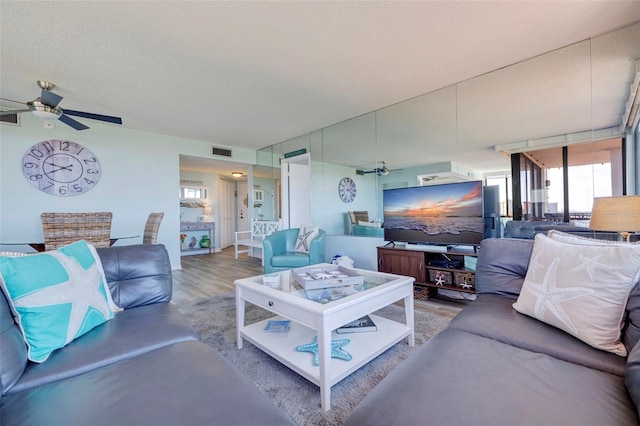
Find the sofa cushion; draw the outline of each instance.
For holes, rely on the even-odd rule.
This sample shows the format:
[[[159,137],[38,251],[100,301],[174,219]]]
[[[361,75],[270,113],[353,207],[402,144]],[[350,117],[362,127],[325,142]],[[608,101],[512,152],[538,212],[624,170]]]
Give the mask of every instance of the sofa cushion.
[[[521,293],[513,307],[520,312],[559,328],[575,336],[591,346],[624,356],[628,353],[621,340],[621,331],[628,297],[631,290],[640,277],[640,245],[587,245],[567,243],[539,234],[536,236],[529,266]]]
[[[625,377],[625,383],[631,399],[635,406],[640,418],[640,344],[636,344],[630,351],[627,359]]]
[[[625,359],[612,353],[591,347],[580,340],[561,330],[531,317],[519,313],[512,308],[513,300],[501,296],[489,294],[480,294],[477,299],[465,307],[449,324],[448,328],[464,331],[495,340],[530,351],[549,355],[555,358],[620,376],[624,376],[625,366]]]
[[[2,397],[2,416],[3,426],[30,425],[197,425],[293,425],[294,423],[223,357],[201,342],[191,341],[168,346],[71,378]]]
[[[274,267],[281,267],[294,268],[308,266],[309,264],[309,256],[301,253],[288,253],[281,255],[276,255],[272,256],[271,261],[271,265]]]
[[[72,342],[63,349],[53,352],[48,360],[41,364],[29,364],[20,379],[8,393],[13,393],[82,374],[88,371],[179,342],[191,340],[198,340],[198,336],[183,316],[169,303],[158,303],[125,310],[117,314],[114,319],[94,329]]]
[[[500,295],[515,299],[519,296],[526,273],[533,245],[532,240],[514,239],[486,239],[481,242],[476,270],[476,290],[478,294],[488,293]]]
[[[48,358],[51,352],[66,345],[73,340],[113,317],[113,305],[100,260],[95,251],[86,241],[82,240],[55,250],[31,256],[15,257],[0,257],[0,274],[4,277],[1,283],[28,347],[28,358],[35,362],[43,362]]]
[[[500,342],[457,330],[448,329],[431,339],[400,364],[375,387],[352,413],[344,426],[365,425],[370,426],[434,424],[444,425],[637,425],[638,419],[635,408],[628,397],[623,377],[609,374],[556,359],[550,356],[513,347]]]
[[[7,300],[3,292],[0,291],[0,392],[2,394],[9,390],[21,376],[27,364],[27,348],[19,328],[15,322]],[[0,281],[2,277],[0,274]]]
[[[143,245],[117,246],[97,249],[98,254],[101,258],[107,281],[111,290],[115,303],[125,309],[150,304],[170,301],[172,290],[172,281],[170,261],[167,251],[163,245]]]

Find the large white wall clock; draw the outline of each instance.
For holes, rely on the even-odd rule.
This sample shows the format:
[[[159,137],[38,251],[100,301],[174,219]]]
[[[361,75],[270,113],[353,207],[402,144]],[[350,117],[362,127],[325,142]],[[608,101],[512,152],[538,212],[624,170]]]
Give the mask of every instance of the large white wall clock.
[[[100,179],[101,173],[100,163],[94,154],[87,148],[77,143],[64,140],[46,140],[29,147],[22,158],[22,170],[25,177],[35,188],[52,195],[66,197],[80,195],[92,189]]]
[[[351,178],[347,177],[343,177],[339,183],[338,189],[338,193],[340,197],[343,202],[348,203],[354,201],[356,194],[356,184]]]

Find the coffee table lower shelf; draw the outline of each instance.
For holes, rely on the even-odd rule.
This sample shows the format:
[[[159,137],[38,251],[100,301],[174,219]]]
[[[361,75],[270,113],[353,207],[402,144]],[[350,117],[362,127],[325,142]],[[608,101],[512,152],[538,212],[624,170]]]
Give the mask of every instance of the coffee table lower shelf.
[[[320,387],[320,378],[319,367],[313,365],[313,354],[309,352],[298,352],[295,348],[300,345],[312,342],[317,332],[291,320],[289,331],[285,333],[269,332],[264,330],[268,319],[244,327],[240,334],[247,340],[300,375]],[[411,334],[411,329],[405,324],[374,315],[369,315],[377,327],[377,331],[339,334],[334,330],[332,334],[332,340],[349,338],[350,342],[342,348],[352,355],[352,360],[348,361],[332,358],[330,369],[330,386],[334,385],[385,351]],[[284,319],[280,317],[274,317],[269,320]]]

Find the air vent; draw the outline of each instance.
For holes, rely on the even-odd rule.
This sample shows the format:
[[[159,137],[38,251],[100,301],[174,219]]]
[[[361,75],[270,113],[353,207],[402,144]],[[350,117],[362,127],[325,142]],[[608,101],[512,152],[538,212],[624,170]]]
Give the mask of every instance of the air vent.
[[[0,115],[0,123],[13,125],[20,126],[20,123],[19,114],[14,114]]]
[[[217,156],[221,156],[231,158],[232,156],[232,151],[229,149],[221,148],[217,147],[213,147],[212,150],[212,154]]]

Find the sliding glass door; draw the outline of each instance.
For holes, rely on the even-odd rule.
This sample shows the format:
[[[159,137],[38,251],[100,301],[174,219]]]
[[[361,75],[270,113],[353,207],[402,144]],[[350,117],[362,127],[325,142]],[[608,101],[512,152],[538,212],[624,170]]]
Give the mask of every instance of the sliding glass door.
[[[613,139],[598,142],[513,154],[511,159],[512,167],[514,204],[514,220],[553,219],[566,222],[589,221],[594,197],[625,195],[625,181],[623,139]]]

